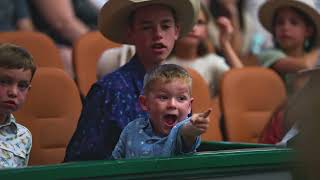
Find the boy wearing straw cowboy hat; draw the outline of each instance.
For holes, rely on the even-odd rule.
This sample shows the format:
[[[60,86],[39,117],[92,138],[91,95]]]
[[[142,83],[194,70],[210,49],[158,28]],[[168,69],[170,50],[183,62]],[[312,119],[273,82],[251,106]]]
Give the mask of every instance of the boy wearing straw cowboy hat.
[[[65,161],[93,160],[109,158],[123,128],[131,121],[139,117],[146,117],[147,115],[141,108],[138,101],[139,96],[142,91],[144,74],[150,69],[162,63],[167,57],[171,51],[177,38],[189,32],[193,26],[196,12],[199,6],[197,1],[189,0],[109,0],[104,6],[100,12],[98,22],[101,33],[107,38],[115,42],[135,45],[136,49],[136,54],[128,63],[116,71],[104,77],[93,85],[86,98],[77,128],[67,148],[66,152]]]

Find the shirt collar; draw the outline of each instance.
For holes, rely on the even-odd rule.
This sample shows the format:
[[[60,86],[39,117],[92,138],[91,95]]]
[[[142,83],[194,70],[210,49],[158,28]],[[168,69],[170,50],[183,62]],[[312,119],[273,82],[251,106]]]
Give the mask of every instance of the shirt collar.
[[[7,116],[5,120],[4,124],[0,124],[0,128],[8,126],[10,126],[10,128],[14,131],[12,132],[17,133],[17,126],[16,121],[13,115],[11,114]]]
[[[151,124],[149,118],[142,118],[142,119],[139,123],[138,128],[140,129],[151,128]]]
[[[155,138],[156,136],[153,131],[152,126],[150,120],[150,118],[144,118],[139,122],[138,129],[143,130],[145,134],[146,134],[150,137],[152,138],[153,137]]]
[[[141,122],[140,120],[139,129],[143,130],[145,134],[149,136],[150,139],[157,140],[163,138],[163,137],[156,135],[152,127],[151,120],[150,118],[143,118],[143,119]]]

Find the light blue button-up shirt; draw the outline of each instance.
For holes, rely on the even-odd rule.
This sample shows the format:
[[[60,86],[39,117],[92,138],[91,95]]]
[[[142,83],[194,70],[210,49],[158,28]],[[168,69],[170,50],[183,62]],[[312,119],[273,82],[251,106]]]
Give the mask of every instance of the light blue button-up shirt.
[[[121,158],[129,159],[135,158],[158,157],[169,157],[171,156],[195,152],[197,147],[200,145],[200,137],[197,137],[194,143],[191,148],[187,148],[182,139],[180,131],[182,126],[187,123],[190,122],[190,118],[180,122],[172,128],[168,136],[162,137],[155,135],[150,122],[148,118],[139,118],[129,123],[124,129],[121,134],[118,142],[115,148],[112,153],[112,159],[123,159]]]

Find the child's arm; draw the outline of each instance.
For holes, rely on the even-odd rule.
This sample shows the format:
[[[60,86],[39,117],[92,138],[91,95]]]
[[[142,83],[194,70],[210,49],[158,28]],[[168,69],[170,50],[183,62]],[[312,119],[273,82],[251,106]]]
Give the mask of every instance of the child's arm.
[[[18,20],[16,26],[18,30],[31,31],[35,30],[34,26],[30,18],[25,18]]]
[[[219,2],[222,7],[221,8],[226,12],[220,15],[225,16],[233,27],[233,32],[230,37],[230,44],[235,53],[235,54],[240,55],[241,53],[243,38],[242,31],[241,33],[240,19],[242,19],[242,17],[240,17],[240,14],[238,8],[238,0],[219,0]]]
[[[208,129],[209,125],[209,114],[211,113],[211,109],[209,109],[205,112],[192,115],[190,122],[184,125],[181,130],[181,134],[184,141],[187,147],[192,147],[193,144],[198,136],[204,133]]]
[[[237,54],[234,50],[230,42],[231,41],[231,37],[234,32],[234,29],[229,19],[225,17],[219,17],[217,21],[220,31],[220,35],[219,36],[221,48],[225,57],[228,62],[229,65],[233,68],[239,68],[243,67],[243,65]]]
[[[302,57],[298,58],[294,57],[286,57],[279,60],[272,65],[272,68],[278,72],[283,73],[295,73],[299,71],[299,70],[308,69],[315,67],[317,63],[318,57],[318,50],[315,50],[307,54]]]

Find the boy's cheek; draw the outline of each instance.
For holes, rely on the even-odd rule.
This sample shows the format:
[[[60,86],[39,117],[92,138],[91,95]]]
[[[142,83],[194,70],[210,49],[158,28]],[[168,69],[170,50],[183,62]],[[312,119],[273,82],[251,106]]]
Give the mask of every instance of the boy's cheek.
[[[22,93],[18,99],[19,106],[20,108],[22,104],[23,105],[25,102],[27,98],[28,92],[27,90],[26,92]]]

